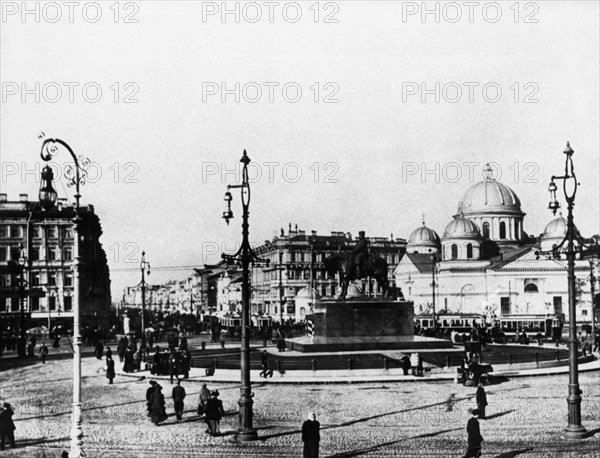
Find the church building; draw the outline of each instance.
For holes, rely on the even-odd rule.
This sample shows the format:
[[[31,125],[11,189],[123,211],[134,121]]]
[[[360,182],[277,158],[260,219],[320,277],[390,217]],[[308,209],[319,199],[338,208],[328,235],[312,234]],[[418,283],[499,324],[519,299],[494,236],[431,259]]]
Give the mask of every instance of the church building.
[[[444,229],[441,237],[424,223],[411,233],[404,256],[395,269],[396,286],[401,288],[407,300],[414,300],[416,316],[433,314],[435,288],[435,312],[440,326],[448,315],[477,315],[490,324],[499,321],[523,322],[548,319],[568,321],[568,299],[566,243],[560,248],[561,254],[559,259],[539,252],[551,251],[553,246],[561,243],[567,232],[567,220],[560,215],[549,222],[539,237],[531,237],[523,231],[524,214],[519,198],[513,190],[493,178],[489,164],[485,170],[485,179],[472,185],[465,193],[458,205],[458,209]],[[593,319],[590,274],[595,268],[595,279],[599,277],[594,263],[584,259],[577,259],[575,263],[577,311],[576,321],[582,324],[591,324]],[[585,241],[598,244],[599,237],[595,236]]]

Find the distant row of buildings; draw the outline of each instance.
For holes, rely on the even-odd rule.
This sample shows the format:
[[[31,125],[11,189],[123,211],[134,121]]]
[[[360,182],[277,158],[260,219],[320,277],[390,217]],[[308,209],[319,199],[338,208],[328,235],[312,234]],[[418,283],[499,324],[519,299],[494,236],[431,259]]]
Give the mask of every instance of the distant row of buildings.
[[[320,235],[313,231],[309,234],[289,224],[287,232],[282,228],[278,235],[254,249],[258,256],[270,260],[269,267],[256,267],[252,269],[251,278],[252,291],[251,312],[256,321],[262,317],[271,317],[274,321],[301,320],[310,312],[308,303],[319,298],[333,298],[339,295],[337,278],[328,278],[324,265],[324,259],[334,254],[351,251],[355,243],[350,233],[334,232],[329,235]],[[241,270],[235,266],[228,266],[225,262],[196,269],[186,280],[159,285],[145,285],[145,305],[150,311],[175,312],[200,315],[211,314],[222,317],[235,315],[241,310]],[[371,252],[385,258],[389,265],[389,276],[393,283],[393,270],[405,252],[406,240],[397,238],[369,237]],[[124,308],[141,306],[142,284],[125,289],[122,302]],[[381,289],[374,279],[367,278],[363,283],[364,290],[376,296],[381,294]]]

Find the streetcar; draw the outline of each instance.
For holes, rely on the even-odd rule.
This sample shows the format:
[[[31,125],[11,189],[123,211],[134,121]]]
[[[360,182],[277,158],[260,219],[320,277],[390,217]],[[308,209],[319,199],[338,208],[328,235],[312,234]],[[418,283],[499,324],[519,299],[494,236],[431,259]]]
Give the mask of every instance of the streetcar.
[[[469,332],[474,327],[485,327],[485,320],[483,315],[479,314],[444,314],[436,314],[436,318],[438,330],[444,331]],[[434,328],[434,322],[432,314],[415,315],[415,326],[419,329],[427,330]]]
[[[522,332],[531,333],[540,333],[548,337],[552,336],[553,328],[562,328],[563,324],[561,320],[557,316],[551,315],[512,315],[510,316],[504,316],[500,318],[500,328],[503,332],[508,333]]]

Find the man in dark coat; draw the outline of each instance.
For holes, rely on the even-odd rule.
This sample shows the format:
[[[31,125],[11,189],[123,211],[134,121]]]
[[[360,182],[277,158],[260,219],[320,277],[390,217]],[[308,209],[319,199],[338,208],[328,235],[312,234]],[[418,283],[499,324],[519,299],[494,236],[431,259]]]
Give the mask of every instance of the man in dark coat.
[[[42,345],[39,350],[40,358],[43,364],[45,364],[47,355],[49,351],[47,345],[46,347],[45,343],[42,343]]]
[[[479,415],[479,411],[476,409],[469,409],[472,416],[468,421],[467,425],[468,441],[468,446],[467,451],[463,458],[476,458],[480,457],[481,453],[481,444],[484,440],[480,433],[479,422],[477,418]]]
[[[218,399],[219,394],[218,390],[216,390],[211,392],[211,397],[207,403],[205,411],[205,417],[208,427],[207,432],[213,436],[217,436],[221,434],[220,429],[220,421],[225,414],[222,401]]]
[[[113,384],[113,380],[115,377],[115,363],[111,356],[107,356],[106,361],[106,376],[109,380],[109,384]]]
[[[207,387],[205,382],[204,384],[203,382],[202,387],[199,396],[199,403],[197,412],[199,416],[200,416],[204,415],[207,404],[211,397],[210,392]]]
[[[479,410],[481,419],[485,419],[486,417],[485,413],[485,409],[488,404],[485,390],[482,383],[479,383],[477,388],[476,395],[477,410]]]
[[[172,349],[169,355],[168,364],[169,369],[170,383],[173,384],[173,377],[177,378],[179,374],[179,365],[178,356],[174,349]]]
[[[15,445],[14,430],[16,429],[12,418],[14,414],[12,407],[9,403],[4,403],[1,409],[0,414],[0,450],[4,450],[5,446],[5,443],[7,439],[11,447],[15,449]]]
[[[319,458],[320,424],[316,419],[316,415],[314,413],[310,413],[307,420],[302,424],[302,440],[304,444],[303,451],[303,458]]]
[[[272,371],[269,370],[269,362],[268,355],[266,350],[263,350],[262,354],[261,355],[261,364],[262,370],[259,375],[261,377],[265,377],[265,378],[270,375],[272,378]]]
[[[181,382],[178,378],[177,385],[173,388],[172,393],[172,397],[174,404],[174,408],[177,420],[180,421],[182,420],[182,416],[184,409],[184,400],[186,396],[186,390],[181,386]]]

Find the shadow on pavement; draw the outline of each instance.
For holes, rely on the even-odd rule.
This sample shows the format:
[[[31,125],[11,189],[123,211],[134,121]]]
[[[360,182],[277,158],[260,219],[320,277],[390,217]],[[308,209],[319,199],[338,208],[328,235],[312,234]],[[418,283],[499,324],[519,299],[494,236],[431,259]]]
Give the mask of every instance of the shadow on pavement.
[[[368,454],[379,451],[383,448],[400,443],[407,440],[420,438],[433,437],[444,433],[458,430],[462,430],[464,428],[454,428],[452,429],[444,430],[400,439],[399,440],[391,441],[375,445],[361,449],[338,453],[333,455],[329,455],[328,458],[349,458],[356,457],[362,455]]]
[[[407,412],[421,410],[442,405],[447,405],[449,401],[445,400],[437,403],[390,412],[363,418],[342,423],[335,425],[326,426],[321,428],[322,431],[349,426],[375,419]],[[283,436],[297,434],[302,431],[299,429],[295,429],[290,431],[264,436],[260,439],[263,441],[269,439]],[[453,398],[453,401],[467,400],[472,398],[472,395],[459,398]]]
[[[59,442],[69,441],[70,437],[68,436],[54,439],[49,439],[45,437],[38,438],[34,439],[25,439],[16,441],[17,448],[25,447],[44,444]]]
[[[589,430],[587,433],[586,438],[592,437],[596,434],[600,432],[600,428],[597,428],[593,430]]]
[[[488,420],[500,417],[506,415],[507,415],[515,411],[514,408],[513,410],[509,410],[504,412],[499,412],[492,415],[486,416],[485,419],[481,419],[484,420]]]
[[[495,458],[513,458],[517,456],[518,455],[526,453],[531,451],[535,449],[531,447],[530,448],[512,451],[503,453],[494,457]]]

